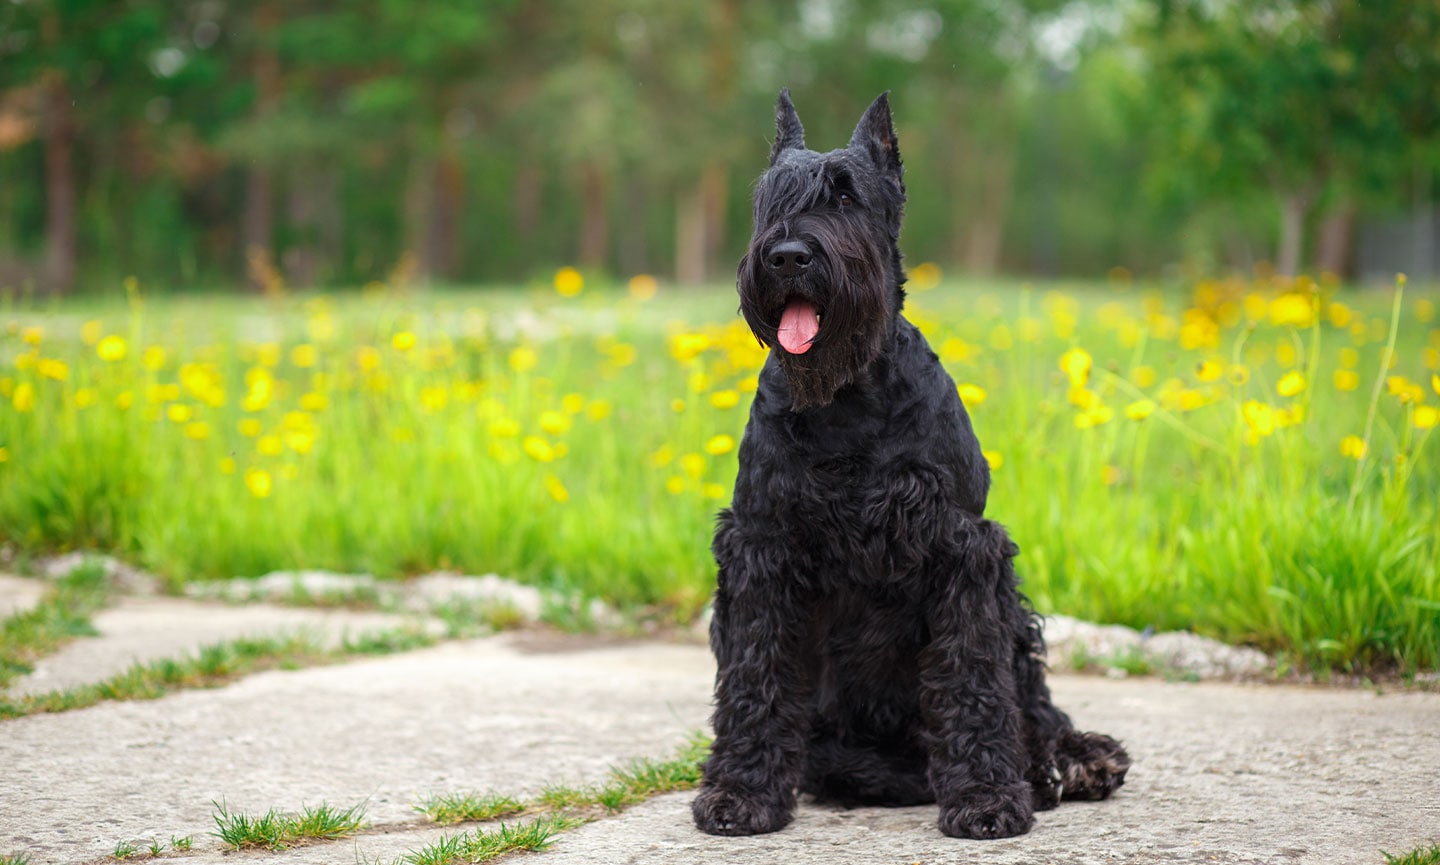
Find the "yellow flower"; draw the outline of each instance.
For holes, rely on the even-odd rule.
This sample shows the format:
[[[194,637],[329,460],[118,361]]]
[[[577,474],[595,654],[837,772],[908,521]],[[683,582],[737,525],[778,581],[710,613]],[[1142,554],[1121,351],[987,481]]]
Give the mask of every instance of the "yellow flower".
[[[1368,447],[1364,440],[1357,436],[1353,435],[1348,435],[1341,440],[1340,447],[1341,455],[1358,460],[1364,458],[1368,451]]]
[[[90,407],[98,402],[98,392],[93,388],[79,388],[74,395],[74,401],[77,408],[82,409]]]
[[[540,413],[539,424],[542,430],[553,436],[559,436],[569,431],[572,426],[571,418],[564,413],[551,410]]]
[[[259,438],[256,445],[257,451],[266,456],[278,456],[283,450],[283,444],[281,438],[276,435],[267,435]]]
[[[37,363],[36,368],[41,376],[57,381],[66,381],[69,376],[69,366],[62,360],[41,358]]]
[[[518,435],[520,431],[520,426],[517,421],[508,417],[499,417],[490,421],[487,426],[487,432],[493,438],[512,438]]]
[[[1254,400],[1248,400],[1242,406],[1242,416],[1252,436],[1251,443],[1254,443],[1254,437],[1261,437],[1271,435],[1276,428],[1276,421],[1275,410],[1267,404]]]
[[[175,403],[168,406],[166,412],[167,416],[173,423],[180,424],[188,422],[193,416],[193,410],[190,406],[179,403]]]
[[[998,470],[1003,466],[1004,462],[1003,454],[995,450],[984,450],[982,453],[989,466],[992,471]]]
[[[735,448],[735,440],[731,435],[721,434],[713,437],[706,442],[705,449],[709,454],[717,456],[726,454]]]
[[[612,405],[608,400],[598,399],[591,402],[588,406],[586,410],[587,417],[592,421],[600,421],[609,417],[613,409]]]
[[[293,365],[300,368],[309,368],[315,366],[318,361],[318,351],[315,346],[307,343],[295,346],[291,351],[290,358]]]
[[[686,408],[686,403],[684,399],[676,398],[671,400],[671,408],[674,413],[683,413]]]
[[[10,454],[8,448],[0,445],[0,464],[8,462]]]
[[[1092,365],[1092,359],[1089,353],[1077,347],[1069,350],[1061,356],[1059,364],[1060,368],[1069,378],[1072,388],[1078,389],[1086,384]]]
[[[1291,292],[1281,295],[1270,303],[1268,309],[1270,320],[1277,325],[1290,325],[1303,328],[1308,327],[1313,323],[1313,303],[1309,296]]]
[[[1280,396],[1293,397],[1306,389],[1306,381],[1303,373],[1293,370],[1284,375],[1277,384],[1276,389]]]
[[[204,440],[208,438],[210,434],[210,429],[208,423],[201,421],[195,421],[186,425],[184,432],[187,437],[193,440]]]
[[[683,477],[677,475],[673,475],[666,479],[666,490],[673,495],[679,495],[685,490],[685,481]]]
[[[307,392],[301,396],[299,403],[300,407],[308,412],[319,412],[324,410],[328,405],[328,397],[321,393],[315,392]]]
[[[968,407],[974,407],[984,403],[988,394],[983,388],[977,385],[969,383],[963,383],[957,386],[957,391],[963,403]]]
[[[547,474],[542,478],[547,491],[554,500],[558,503],[563,504],[569,501],[570,495],[567,489],[559,478],[552,474]]]
[[[1224,366],[1216,360],[1204,360],[1197,365],[1196,375],[1199,380],[1203,382],[1213,382],[1219,380],[1223,374],[1224,370]]]
[[[1386,380],[1388,392],[1395,397],[1403,404],[1418,403],[1423,400],[1424,394],[1422,387],[1403,376],[1389,376]]]
[[[1354,370],[1348,369],[1337,369],[1333,375],[1333,382],[1336,389],[1343,392],[1353,391],[1360,385],[1360,377]]]
[[[628,281],[627,288],[629,295],[636,300],[650,300],[656,295],[658,288],[658,282],[655,277],[647,274],[639,274],[634,276]]]
[[[413,349],[417,343],[417,337],[413,332],[406,330],[397,332],[393,335],[391,341],[392,347],[398,351],[407,352]]]
[[[378,350],[370,346],[363,346],[356,350],[356,364],[363,372],[372,372],[380,366],[381,362],[381,356]]]
[[[710,403],[716,408],[721,409],[727,409],[734,408],[739,403],[739,394],[736,390],[730,389],[716,391],[710,395]]]
[[[1413,417],[1413,423],[1416,428],[1428,430],[1435,427],[1440,421],[1440,410],[1433,406],[1425,405],[1416,406]]]
[[[582,292],[584,285],[583,275],[573,267],[566,266],[557,270],[553,279],[554,288],[559,294],[565,297],[574,297]]]
[[[31,326],[23,329],[21,334],[23,343],[33,346],[38,346],[43,340],[44,333],[43,328],[36,326]]]
[[[1148,398],[1130,403],[1126,408],[1125,413],[1128,418],[1135,421],[1140,421],[1144,420],[1153,414],[1156,409],[1156,404]]]
[[[1348,368],[1352,368],[1358,365],[1360,359],[1359,352],[1355,349],[1349,346],[1340,348],[1339,355],[1339,361],[1342,367]]]
[[[130,408],[133,404],[134,400],[134,396],[133,392],[128,390],[118,393],[115,399],[115,404],[118,409],[123,410]]]
[[[527,436],[522,441],[522,448],[527,455],[538,462],[547,463],[555,460],[555,452],[553,446],[544,438],[537,436]]]
[[[294,452],[302,455],[310,452],[313,448],[315,441],[315,436],[312,432],[304,430],[291,430],[284,433],[284,442]]]
[[[575,415],[581,413],[586,408],[586,401],[584,395],[577,393],[568,393],[561,399],[561,407],[568,415]]]
[[[673,446],[667,443],[660,447],[650,455],[649,460],[650,464],[654,467],[659,468],[666,466],[674,460],[675,455]]]
[[[1097,401],[1075,417],[1075,426],[1079,429],[1087,429],[1099,426],[1109,422],[1113,418],[1114,413],[1112,408]]]
[[[1153,367],[1147,366],[1139,367],[1132,371],[1131,378],[1134,384],[1141,388],[1148,388],[1154,385],[1157,380],[1157,374]]]
[[[126,341],[118,335],[111,335],[100,340],[96,347],[97,355],[103,360],[110,362],[115,362],[125,359],[128,347]]]
[[[722,484],[713,483],[706,483],[702,485],[702,495],[706,498],[716,500],[720,500],[724,498],[726,494],[726,489]]]
[[[684,332],[670,337],[670,354],[678,361],[685,363],[692,360],[710,347],[710,339],[706,334],[695,332]]]
[[[697,453],[687,453],[680,458],[679,462],[680,466],[684,472],[692,477],[697,479],[704,473],[705,465],[705,461],[704,457]]]
[[[447,388],[441,385],[431,385],[420,388],[419,401],[423,411],[431,413],[440,411],[447,405],[449,396]]]
[[[243,436],[253,438],[259,435],[262,430],[262,424],[258,419],[250,418],[246,418],[239,421],[238,430]]]
[[[149,346],[142,353],[141,359],[143,367],[147,370],[153,372],[159,371],[165,366],[166,360],[166,351],[163,347],[157,346]]]
[[[231,457],[226,457],[221,459],[219,466],[221,473],[227,475],[233,475],[237,469],[237,465],[235,459]]]
[[[940,281],[942,277],[941,268],[933,262],[926,261],[911,269],[908,285],[916,291],[921,292],[934,288]]]
[[[519,346],[511,351],[508,358],[508,364],[515,373],[525,373],[533,369],[538,364],[538,356],[535,350],[528,346]]]
[[[1232,385],[1239,386],[1243,385],[1249,381],[1250,373],[1249,368],[1243,364],[1236,364],[1229,367],[1227,378]]]
[[[1431,381],[1432,389],[1438,394],[1440,394],[1440,374],[1432,374]]]
[[[270,474],[265,470],[257,468],[250,468],[244,475],[244,483],[254,497],[260,499],[268,498],[272,491],[273,483]]]

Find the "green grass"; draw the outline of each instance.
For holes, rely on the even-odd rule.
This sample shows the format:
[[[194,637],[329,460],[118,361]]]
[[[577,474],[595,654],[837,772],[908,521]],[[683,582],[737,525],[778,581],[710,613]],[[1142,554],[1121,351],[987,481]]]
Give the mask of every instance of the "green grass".
[[[5,619],[0,625],[0,691],[6,687],[18,677],[31,672],[33,662],[40,657],[53,652],[76,637],[95,635],[90,617],[107,603],[109,592],[108,580],[102,566],[91,563],[83,565],[55,582],[53,586],[34,607]]]
[[[549,847],[555,834],[584,824],[586,820],[560,815],[545,815],[513,824],[502,823],[494,830],[478,830],[445,837],[416,851],[405,854],[398,861],[407,865],[452,865],[487,862],[515,852],[544,850]]]
[[[1407,853],[1398,856],[1383,852],[1386,865],[1440,865],[1440,844],[1420,845]]]
[[[32,861],[28,854],[16,854],[12,855],[6,854],[0,854],[0,865],[31,865]]]
[[[708,538],[735,478],[735,451],[762,352],[736,318],[730,289],[636,300],[594,290],[576,299],[513,291],[302,298],[249,306],[233,299],[147,302],[122,316],[100,303],[0,311],[0,537],[25,554],[84,547],[111,552],[162,574],[170,584],[306,567],[398,577],[439,568],[507,574],[567,597],[602,597],[628,614],[674,624],[692,619],[714,588]],[[914,295],[908,309],[965,392],[976,429],[995,466],[988,514],[1006,524],[1023,550],[1017,564],[1037,608],[1104,622],[1189,630],[1281,654],[1291,666],[1355,672],[1412,672],[1440,665],[1440,460],[1433,434],[1440,338],[1434,295],[1339,292],[1271,283],[1205,282],[1159,291],[1092,285],[1041,286],[953,283]],[[586,628],[588,607],[570,601],[549,606],[546,619]],[[1069,349],[1084,349],[1088,369],[1061,370]]]
[[[435,644],[436,639],[414,630],[397,629],[348,637],[338,649],[326,649],[315,635],[303,632],[271,637],[240,638],[204,646],[192,655],[136,663],[123,672],[98,683],[39,694],[0,699],[0,719],[73,710],[108,701],[156,699],[179,690],[216,687],[257,672],[335,663],[361,656],[399,652]]]
[[[357,833],[364,827],[365,803],[360,803],[342,810],[324,804],[314,807],[305,806],[299,814],[286,814],[273,809],[260,816],[231,812],[225,803],[212,803],[215,809],[213,818],[217,828],[214,834],[233,849],[258,848],[279,850],[303,841],[330,840]]]
[[[446,824],[465,822],[481,822],[522,812],[524,808],[520,801],[512,797],[494,793],[456,792],[437,796],[428,797],[416,805],[415,809],[437,823]]]

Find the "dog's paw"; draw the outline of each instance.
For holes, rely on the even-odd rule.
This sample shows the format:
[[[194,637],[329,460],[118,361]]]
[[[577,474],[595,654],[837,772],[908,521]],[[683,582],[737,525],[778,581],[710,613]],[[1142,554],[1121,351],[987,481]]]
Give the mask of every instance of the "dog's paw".
[[[1117,741],[1103,734],[1069,731],[1060,739],[1057,756],[1062,773],[1065,799],[1096,800],[1106,799],[1123,784],[1131,762],[1127,753]]]
[[[939,826],[942,832],[950,837],[977,839],[992,839],[1017,836],[1028,832],[1033,825],[1032,791],[1030,784],[1019,784],[991,790],[971,792],[957,801],[941,804]]]
[[[1060,804],[1064,790],[1063,776],[1055,762],[1051,761],[1043,765],[1032,768],[1030,778],[1033,810],[1037,812],[1054,809]]]
[[[713,835],[738,836],[769,833],[783,828],[792,821],[793,797],[774,796],[756,795],[742,795],[721,787],[708,786],[701,789],[691,806],[695,823],[700,830]]]

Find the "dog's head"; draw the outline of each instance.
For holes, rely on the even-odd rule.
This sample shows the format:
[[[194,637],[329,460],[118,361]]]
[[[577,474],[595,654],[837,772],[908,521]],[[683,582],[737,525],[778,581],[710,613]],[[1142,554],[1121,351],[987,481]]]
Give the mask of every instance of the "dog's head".
[[[887,95],[881,94],[863,114],[847,146],[824,154],[805,148],[802,124],[786,90],[780,92],[776,111],[776,135],[769,166],[755,187],[753,236],[737,272],[742,314],[759,341],[774,351],[789,384],[795,410],[826,404],[878,355],[903,301],[903,273],[897,244],[905,198],[902,167]]]

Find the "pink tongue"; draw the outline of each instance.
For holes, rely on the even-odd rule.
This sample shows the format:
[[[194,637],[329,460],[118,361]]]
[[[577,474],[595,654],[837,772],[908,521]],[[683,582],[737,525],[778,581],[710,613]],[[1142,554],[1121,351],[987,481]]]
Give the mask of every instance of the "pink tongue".
[[[793,354],[802,354],[809,350],[819,328],[819,317],[817,308],[807,301],[797,299],[790,302],[784,310],[778,329],[778,338],[781,345],[785,350]]]

